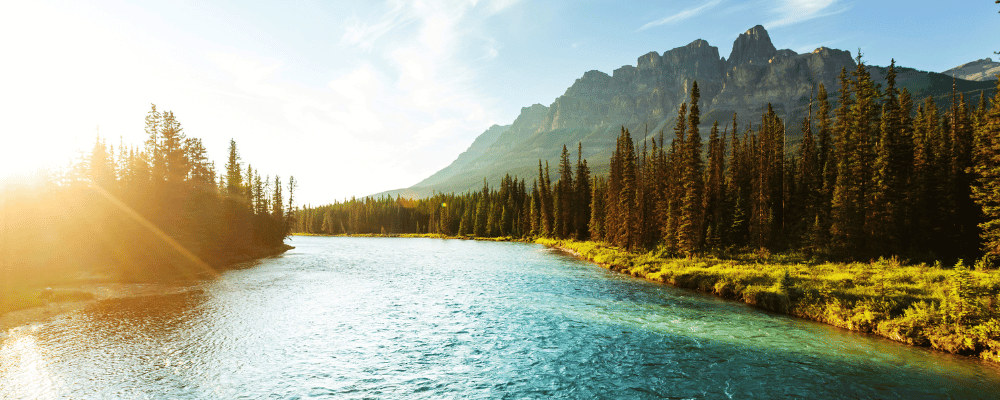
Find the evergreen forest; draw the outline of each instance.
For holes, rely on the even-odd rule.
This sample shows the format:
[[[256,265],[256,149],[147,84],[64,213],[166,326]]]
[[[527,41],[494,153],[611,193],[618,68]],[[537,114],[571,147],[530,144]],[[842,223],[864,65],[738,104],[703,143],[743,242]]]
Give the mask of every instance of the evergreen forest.
[[[294,177],[284,185],[279,176],[261,178],[261,173],[242,161],[235,142],[231,141],[224,170],[217,172],[200,139],[187,136],[173,112],[160,112],[154,104],[145,119],[146,142],[138,147],[119,143],[116,148],[98,135],[92,149],[65,169],[40,174],[34,182],[7,185],[2,192],[2,220],[0,224],[0,248],[2,252],[3,294],[0,298],[0,311],[32,305],[16,303],[38,300],[18,295],[34,286],[91,279],[109,279],[127,282],[182,279],[215,274],[220,266],[285,249],[283,242],[292,221],[288,216],[293,206]]]
[[[945,110],[933,98],[913,99],[907,90],[895,88],[896,64],[889,65],[886,86],[876,85],[859,57],[855,71],[842,70],[835,93],[820,84],[808,104],[808,116],[801,121],[783,121],[768,105],[756,124],[737,125],[735,114],[732,121],[712,121],[707,142],[702,140],[698,82],[691,84],[689,101],[680,105],[673,132],[652,134],[638,141],[623,127],[606,176],[592,176],[578,143],[575,156],[565,145],[554,172],[540,159],[537,178],[504,177],[496,187],[484,182],[482,190],[458,194],[439,193],[424,199],[364,198],[296,210],[294,232],[326,234],[437,234],[453,236],[595,240],[635,252],[653,251],[672,256],[800,253],[808,258],[832,260],[868,260],[892,256],[919,262],[970,260],[1000,253],[1000,94],[969,99],[953,90]],[[789,145],[788,136],[802,135],[798,145]]]

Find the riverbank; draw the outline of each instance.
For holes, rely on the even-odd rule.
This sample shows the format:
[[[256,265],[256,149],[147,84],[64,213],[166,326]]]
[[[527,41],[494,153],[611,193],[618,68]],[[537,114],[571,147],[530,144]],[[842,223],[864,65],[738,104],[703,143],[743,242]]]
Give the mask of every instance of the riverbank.
[[[691,258],[667,258],[653,253],[635,254],[602,243],[544,239],[535,242],[560,249],[615,271],[678,287],[693,289],[753,305],[763,309],[825,323],[850,330],[877,335],[911,345],[928,347],[947,352],[978,357],[1000,363],[1000,272],[979,263],[972,268],[963,264],[947,269],[939,265],[903,265],[897,260],[880,260],[869,263],[809,263],[790,256],[761,257],[749,256],[743,259]]]
[[[0,333],[15,327],[44,321],[69,312],[75,311],[102,300],[139,296],[163,292],[166,288],[162,284],[147,282],[133,282],[123,283],[110,276],[83,272],[80,274],[57,281],[38,285],[14,287],[12,291],[0,297]],[[227,255],[224,259],[223,267],[229,266],[256,259],[278,255],[295,248],[284,243],[282,246],[255,249],[251,254]]]

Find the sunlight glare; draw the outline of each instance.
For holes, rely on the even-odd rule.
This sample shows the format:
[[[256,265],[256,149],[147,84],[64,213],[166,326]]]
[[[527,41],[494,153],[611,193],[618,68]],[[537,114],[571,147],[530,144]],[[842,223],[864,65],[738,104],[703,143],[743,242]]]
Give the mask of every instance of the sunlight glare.
[[[10,378],[0,381],[0,398],[20,398],[53,399],[58,397],[56,383],[47,367],[48,361],[42,353],[30,328],[16,328],[8,331],[8,337],[2,341],[3,345],[0,348],[0,375]],[[17,386],[5,386],[5,382],[15,382]]]

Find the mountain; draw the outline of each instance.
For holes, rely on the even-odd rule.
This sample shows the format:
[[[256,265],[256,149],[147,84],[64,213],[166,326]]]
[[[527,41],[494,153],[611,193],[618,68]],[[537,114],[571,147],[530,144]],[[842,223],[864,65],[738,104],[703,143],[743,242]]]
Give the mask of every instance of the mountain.
[[[761,113],[769,104],[786,123],[790,146],[797,144],[800,123],[805,116],[810,100],[819,84],[824,84],[834,104],[839,86],[837,78],[842,68],[852,71],[857,67],[850,52],[823,47],[802,55],[788,49],[777,49],[763,26],[758,25],[739,35],[734,42],[728,58],[720,57],[719,49],[700,39],[662,53],[651,52],[639,57],[636,64],[621,66],[610,75],[600,71],[587,71],[548,107],[538,104],[524,108],[511,125],[491,127],[449,166],[409,188],[375,194],[425,197],[435,192],[462,192],[481,189],[484,179],[493,185],[507,173],[525,179],[529,187],[538,174],[538,163],[549,161],[554,172],[564,144],[575,156],[577,143],[583,143],[583,154],[595,174],[604,174],[621,127],[629,129],[636,140],[658,136],[662,130],[669,144],[679,105],[689,98],[688,91],[695,80],[699,85],[702,135],[707,135],[712,123],[719,120],[720,130],[726,130],[736,112],[741,131],[750,124],[758,124]],[[932,94],[942,103],[946,102],[954,79],[947,75],[899,67],[896,86],[908,89],[916,100],[920,101]],[[994,89],[993,83],[956,80],[957,91],[976,96],[981,91]],[[868,66],[874,82],[885,84],[886,67]]]
[[[961,79],[973,81],[978,81],[997,80],[997,74],[1000,74],[1000,62],[995,62],[990,58],[985,58],[957,66],[941,73],[943,74]]]

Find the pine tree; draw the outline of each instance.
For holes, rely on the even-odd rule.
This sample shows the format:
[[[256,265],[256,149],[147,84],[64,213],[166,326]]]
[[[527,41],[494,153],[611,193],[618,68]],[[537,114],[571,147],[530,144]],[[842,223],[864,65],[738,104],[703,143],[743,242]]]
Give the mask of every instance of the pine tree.
[[[605,224],[607,220],[606,213],[607,210],[605,200],[607,199],[606,190],[607,185],[603,177],[599,177],[594,180],[592,187],[592,193],[591,197],[592,201],[590,209],[591,213],[590,217],[590,221],[588,225],[590,240],[601,241],[607,241],[606,234]]]
[[[981,229],[981,236],[985,252],[994,256],[1000,256],[1000,82],[992,100],[992,107],[988,112],[984,112],[977,124],[975,139],[978,144],[975,154],[975,164],[972,169],[977,177],[973,189],[973,198],[981,208],[986,220],[978,225]],[[981,102],[981,107],[985,108],[985,102]]]
[[[619,244],[620,227],[623,223],[623,210],[619,209],[621,204],[620,199],[623,175],[622,146],[622,142],[621,137],[625,135],[625,128],[622,126],[620,135],[616,141],[616,146],[609,163],[609,171],[604,201],[604,213],[605,219],[602,225],[603,230],[600,236],[604,241],[613,244]]]
[[[560,175],[558,194],[559,199],[558,212],[559,223],[557,227],[559,238],[568,238],[576,230],[575,226],[575,192],[572,167],[570,163],[569,152],[564,144],[563,149],[561,154],[559,167]]]
[[[590,181],[590,172],[586,160],[582,158],[582,141],[578,145],[578,157],[576,169],[575,190],[575,220],[574,225],[576,230],[575,235],[578,240],[587,240],[589,235],[588,223],[591,218],[591,203],[592,195]]]
[[[555,236],[554,215],[552,188],[549,177],[549,168],[547,160],[543,172],[541,160],[539,160],[539,213],[542,230],[539,236]]]
[[[105,142],[98,133],[94,146],[89,157],[88,176],[92,183],[106,191],[116,191],[117,181],[113,156],[107,147]]]
[[[242,165],[240,156],[234,139],[230,139],[229,154],[227,162],[225,166],[226,172],[225,178],[226,182],[226,196],[231,199],[239,198],[243,184],[241,171]]]
[[[913,139],[914,143],[913,170],[913,180],[910,203],[913,207],[911,230],[913,231],[912,246],[926,258],[937,258],[936,252],[941,250],[941,242],[951,243],[944,228],[951,219],[948,195],[946,191],[950,148],[942,131],[941,116],[932,97],[928,97],[918,109],[914,123]]]
[[[151,109],[147,114],[145,121],[145,131],[147,135],[147,139],[145,142],[145,152],[149,157],[151,180],[154,182],[159,182],[166,179],[166,167],[164,157],[161,150],[160,139],[162,120],[162,114],[157,111],[155,104],[151,104]]]
[[[721,244],[725,232],[723,220],[726,189],[725,174],[725,131],[720,139],[719,134],[718,121],[715,121],[710,132],[709,143],[708,167],[705,182],[705,193],[703,209],[705,213],[706,237],[706,245],[712,249],[717,249]]]
[[[638,219],[636,203],[637,182],[636,163],[636,156],[633,142],[629,130],[625,129],[619,140],[621,151],[620,155],[621,165],[621,181],[618,198],[618,212],[620,216],[619,223],[616,227],[616,245],[632,250],[637,248],[638,238],[636,230],[638,223]]]
[[[164,177],[167,182],[171,184],[173,190],[176,190],[176,185],[187,178],[190,168],[187,158],[187,152],[184,146],[186,138],[179,122],[170,110],[162,114],[162,120],[160,128],[160,145],[164,166]]]
[[[294,194],[295,190],[298,186],[294,176],[290,176],[288,182],[288,202],[285,214],[286,215],[285,224],[282,228],[281,237],[284,238],[290,230],[290,228],[295,223],[293,210],[295,210],[294,199]],[[278,204],[281,204],[279,200]]]
[[[865,66],[861,62],[859,53],[853,82],[847,83],[845,73],[841,74],[841,104],[837,111],[838,139],[838,174],[833,196],[831,232],[834,247],[843,255],[856,254],[858,249],[864,249],[865,233],[865,216],[866,194],[869,189],[872,163],[873,125],[876,121],[873,114],[877,111],[876,102],[877,92]]]
[[[664,188],[660,203],[657,208],[657,212],[660,216],[662,236],[662,240],[666,250],[672,253],[677,251],[679,240],[679,226],[681,218],[681,203],[684,193],[680,178],[683,177],[684,157],[686,148],[685,143],[685,134],[687,130],[687,103],[682,103],[679,107],[674,130],[675,136],[672,141],[669,152],[664,156],[663,180],[662,184]]]
[[[871,189],[868,193],[866,227],[871,253],[899,254],[902,246],[902,233],[905,210],[904,206],[905,186],[907,179],[905,165],[913,162],[905,158],[905,143],[902,134],[900,109],[895,86],[895,76],[894,59],[887,70],[887,82],[881,114],[881,122],[878,129],[879,138],[875,146],[875,166],[872,175]]]
[[[950,137],[951,147],[950,170],[950,179],[951,187],[949,191],[952,195],[955,210],[951,228],[954,244],[955,256],[967,258],[976,256],[980,251],[979,240],[981,233],[978,226],[982,221],[980,207],[975,204],[972,192],[975,177],[972,173],[974,162],[973,147],[975,139],[972,116],[963,94],[956,96],[955,83],[953,79],[952,94],[952,105],[950,115]]]
[[[272,207],[271,212],[271,216],[275,221],[280,222],[283,226],[284,217],[282,188],[280,176],[276,175],[274,178],[274,191],[271,197],[271,203]]]
[[[489,210],[489,188],[484,178],[484,183],[476,209],[476,215],[474,229],[475,236],[484,237],[487,235],[487,226]]]
[[[768,111],[762,115],[761,125],[756,135],[751,134],[748,146],[749,150],[748,159],[753,163],[751,191],[748,199],[750,212],[748,218],[751,243],[754,249],[767,249],[771,246],[775,211],[772,207],[774,200],[774,170],[777,164],[774,159],[774,142],[776,117],[770,104],[768,104]]]
[[[541,197],[538,185],[538,181],[533,182],[533,189],[531,195],[530,216],[531,230],[532,236],[542,236],[543,227],[541,211]]]
[[[700,115],[698,104],[700,93],[696,80],[690,92],[690,107],[688,115],[687,132],[685,139],[685,145],[679,158],[682,172],[682,196],[678,224],[678,249],[689,257],[700,249],[702,240],[703,218],[702,206],[704,186],[701,154],[702,148],[699,129]]]
[[[808,232],[807,238],[815,237],[818,233],[813,230],[815,222],[820,212],[823,200],[821,196],[822,186],[822,168],[815,143],[812,126],[812,101],[810,102],[807,115],[804,119],[802,125],[803,137],[800,146],[798,166],[798,199],[792,204],[801,204],[801,213],[797,216],[798,222],[797,232]],[[812,249],[815,242],[806,242],[807,248]]]

